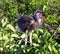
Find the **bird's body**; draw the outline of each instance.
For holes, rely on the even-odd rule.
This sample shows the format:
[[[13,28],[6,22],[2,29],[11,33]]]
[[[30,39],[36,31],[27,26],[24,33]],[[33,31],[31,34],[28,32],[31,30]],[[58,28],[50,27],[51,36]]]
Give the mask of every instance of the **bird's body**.
[[[23,16],[18,17],[17,23],[18,25],[19,30],[26,33],[26,31],[31,32],[29,31],[36,30],[37,28],[41,28],[42,24],[42,22],[41,22],[43,18],[43,13],[40,11],[36,11],[34,15],[32,16],[25,15]],[[32,35],[30,35],[30,42],[32,46]],[[25,46],[27,43],[27,36],[25,39]]]
[[[24,15],[24,16],[19,17],[18,22],[18,26],[20,31],[25,32],[27,31],[25,30],[32,31],[30,30],[35,30],[36,28],[40,28],[42,25],[42,23],[37,22],[33,16]]]

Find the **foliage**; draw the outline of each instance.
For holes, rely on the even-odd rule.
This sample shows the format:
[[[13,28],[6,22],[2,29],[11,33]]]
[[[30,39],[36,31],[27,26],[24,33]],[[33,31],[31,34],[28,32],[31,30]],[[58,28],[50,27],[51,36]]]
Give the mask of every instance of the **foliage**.
[[[60,37],[60,26],[58,29],[58,27],[60,24],[60,0],[28,0],[30,1],[26,0],[0,0],[0,54],[60,54],[60,41],[59,43]],[[18,16],[26,15],[24,14],[31,15],[32,16],[37,9],[42,10],[45,12],[45,16],[46,20],[45,19],[44,23],[49,25],[52,29],[53,30],[49,30],[49,29],[45,27],[42,29],[36,29],[38,30],[34,31],[32,37],[33,35],[33,46],[27,45],[26,48],[23,44],[22,46],[21,43],[25,35],[26,34],[24,34],[20,32],[15,29],[14,24],[15,20],[19,17]],[[54,39],[52,39],[52,37],[55,31],[56,31],[56,33],[54,37]],[[56,30],[57,28],[57,32]],[[29,34],[28,35],[29,37]]]

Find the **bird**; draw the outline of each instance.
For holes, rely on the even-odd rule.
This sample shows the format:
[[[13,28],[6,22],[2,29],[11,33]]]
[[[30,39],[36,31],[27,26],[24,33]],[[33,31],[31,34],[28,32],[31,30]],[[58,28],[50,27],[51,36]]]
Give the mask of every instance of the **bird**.
[[[45,17],[44,16],[44,12],[40,10],[36,10],[38,11],[35,11],[34,15],[32,16],[27,15],[19,16],[17,20],[17,24],[18,30],[26,34],[25,39],[25,47],[27,44],[27,33],[31,32],[29,38],[30,45],[32,45],[32,31],[38,29],[36,28],[41,28],[42,26],[42,21]]]

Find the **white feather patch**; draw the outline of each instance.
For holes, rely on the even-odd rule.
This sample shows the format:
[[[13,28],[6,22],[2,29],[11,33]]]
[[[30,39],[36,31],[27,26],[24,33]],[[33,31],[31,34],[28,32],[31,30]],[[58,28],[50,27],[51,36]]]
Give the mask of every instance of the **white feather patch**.
[[[40,24],[41,20],[41,19],[38,15],[40,14],[38,13],[37,12],[36,17],[37,20]]]

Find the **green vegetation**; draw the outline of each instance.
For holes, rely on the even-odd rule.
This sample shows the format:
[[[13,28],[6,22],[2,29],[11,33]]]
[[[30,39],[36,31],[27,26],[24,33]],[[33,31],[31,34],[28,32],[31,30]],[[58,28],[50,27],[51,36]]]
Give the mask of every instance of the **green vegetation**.
[[[0,0],[0,54],[60,54],[60,41],[59,43],[60,39],[60,26],[59,28],[60,22],[60,0]],[[42,29],[37,29],[37,30],[33,32],[33,46],[27,45],[27,47],[26,47],[23,45],[21,45],[21,42],[24,37],[24,34],[16,30],[14,26],[15,26],[14,23],[18,17],[18,16],[27,15],[25,14],[32,16],[37,9],[45,11],[45,16],[46,20],[42,23],[48,24],[52,29],[49,29],[45,27]],[[52,40],[52,38],[54,34],[54,38]],[[58,30],[55,30],[56,29]],[[28,35],[29,37],[29,34]]]

